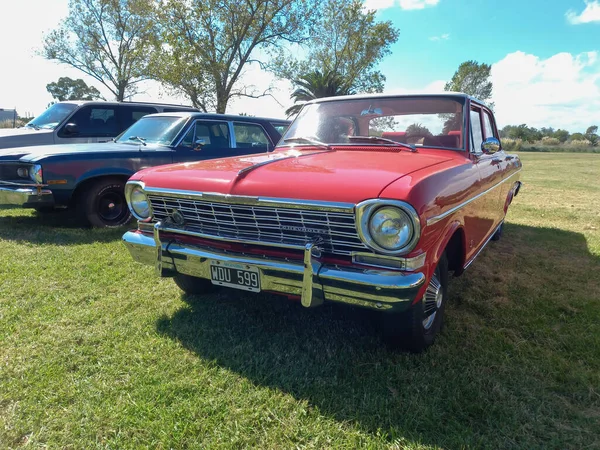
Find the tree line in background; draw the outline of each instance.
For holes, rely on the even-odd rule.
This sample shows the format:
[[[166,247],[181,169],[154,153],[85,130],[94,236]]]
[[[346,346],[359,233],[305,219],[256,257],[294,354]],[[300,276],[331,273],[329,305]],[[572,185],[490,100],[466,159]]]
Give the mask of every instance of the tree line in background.
[[[576,145],[590,145],[595,147],[599,144],[598,126],[593,125],[587,128],[584,133],[579,132],[571,133],[563,129],[555,129],[551,127],[543,127],[539,129],[533,127],[529,127],[525,124],[519,125],[508,125],[500,130],[500,134],[501,138],[506,138],[531,144],[536,143],[540,143],[546,145],[559,145],[569,143]]]
[[[301,88],[303,80],[309,79],[311,86],[305,93],[310,97],[315,83],[328,86],[322,91],[329,93],[332,85],[334,95],[349,92],[382,92],[386,77],[374,67],[389,52],[389,48],[398,38],[399,33],[389,21],[377,22],[374,11],[364,11],[362,0],[254,0],[234,1],[212,0],[70,0],[69,13],[58,28],[46,35],[41,53],[45,57],[76,68],[100,82],[120,101],[137,94],[139,81],[150,79],[158,81],[172,93],[185,96],[196,108],[224,113],[230,100],[237,97],[260,97],[270,95],[271,88],[254,86],[244,75],[253,63],[281,78],[290,80]],[[299,92],[294,99],[304,101],[305,97]]]

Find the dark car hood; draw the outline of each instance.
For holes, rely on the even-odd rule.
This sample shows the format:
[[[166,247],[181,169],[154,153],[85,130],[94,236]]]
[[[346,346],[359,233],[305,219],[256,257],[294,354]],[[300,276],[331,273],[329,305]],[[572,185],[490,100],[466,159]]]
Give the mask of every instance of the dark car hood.
[[[21,127],[23,128],[4,129],[0,129],[0,155],[4,155],[5,149],[10,149],[25,146],[51,144],[53,143],[53,129],[39,129],[37,130],[31,127]]]
[[[146,146],[111,142],[105,143],[62,144],[41,146],[21,147],[7,150],[0,152],[0,161],[15,160],[20,160],[24,162],[36,162],[46,157],[61,155],[70,155],[115,152],[122,153],[127,152],[152,151],[169,149],[167,147],[150,145]]]
[[[130,179],[143,181],[147,187],[250,196],[286,198],[356,203],[365,199],[378,197],[381,191],[392,182],[415,171],[447,161],[449,157],[442,155],[412,153],[408,151],[386,152],[366,149],[362,151],[354,150],[332,151],[310,150],[298,151],[278,151],[268,154],[245,156],[150,168],[139,172]]]

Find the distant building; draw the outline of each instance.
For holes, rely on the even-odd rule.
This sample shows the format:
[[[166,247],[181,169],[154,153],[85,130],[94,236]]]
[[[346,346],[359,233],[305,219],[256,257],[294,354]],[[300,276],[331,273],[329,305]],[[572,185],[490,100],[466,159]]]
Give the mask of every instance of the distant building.
[[[0,122],[11,121],[16,120],[18,116],[18,114],[15,109],[4,109],[0,108]]]

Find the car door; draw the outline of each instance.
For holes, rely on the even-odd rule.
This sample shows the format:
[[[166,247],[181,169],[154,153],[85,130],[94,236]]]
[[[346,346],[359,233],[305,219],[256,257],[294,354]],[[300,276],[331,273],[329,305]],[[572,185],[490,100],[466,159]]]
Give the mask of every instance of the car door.
[[[235,140],[235,149],[232,151],[232,155],[242,155],[268,152],[274,149],[275,144],[272,140],[263,126],[257,123],[235,121],[233,124],[233,132]]]
[[[508,176],[511,170],[511,161],[512,157],[506,154],[502,148],[501,150],[492,155],[491,162],[497,169],[499,174],[497,182],[499,183]],[[493,115],[490,111],[483,109],[482,111],[483,115],[484,135],[486,139],[492,137],[500,140],[498,130]],[[496,188],[498,192],[498,199],[500,206],[498,213],[502,221],[505,213],[504,208],[508,193],[511,188],[510,183],[503,183]]]
[[[233,145],[232,133],[228,122],[226,121],[207,119],[197,119],[190,124],[188,129],[181,140],[177,145],[175,149],[175,153],[173,158],[174,162],[184,162],[217,158],[222,157],[232,156]]]
[[[117,135],[132,125],[138,120],[146,115],[156,113],[158,112],[157,108],[149,106],[129,105],[117,105],[118,131]]]
[[[58,129],[56,137],[56,143],[83,143],[106,142],[118,135],[119,129],[116,105],[85,105],[80,108]]]
[[[501,219],[500,193],[497,187],[498,183],[502,180],[502,172],[501,161],[497,154],[488,155],[482,152],[481,145],[486,137],[484,121],[484,113],[483,109],[473,104],[470,111],[471,131],[471,148],[472,156],[478,168],[480,180],[480,185],[479,189],[481,197],[478,210],[478,223],[479,233],[483,240],[491,234],[498,225]]]

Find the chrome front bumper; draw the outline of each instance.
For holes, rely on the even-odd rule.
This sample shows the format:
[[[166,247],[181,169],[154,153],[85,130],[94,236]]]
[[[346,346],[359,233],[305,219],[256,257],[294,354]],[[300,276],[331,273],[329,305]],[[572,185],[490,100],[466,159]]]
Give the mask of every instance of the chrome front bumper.
[[[308,307],[318,306],[325,301],[345,303],[385,311],[400,311],[406,309],[412,304],[425,280],[425,274],[418,272],[407,273],[382,269],[366,269],[324,264],[319,262],[320,250],[314,244],[306,244],[303,262],[266,258],[228,252],[211,248],[181,244],[175,241],[161,242],[159,230],[156,226],[153,236],[136,231],[129,231],[123,235],[123,241],[135,261],[155,266],[158,275],[164,277],[174,276],[179,273],[205,279],[211,279],[210,261],[241,264],[259,268],[261,290],[301,297],[302,305]]]
[[[0,187],[0,205],[14,205],[29,208],[41,206],[50,206],[54,205],[54,198],[52,192],[47,189],[32,187],[16,187]]]

